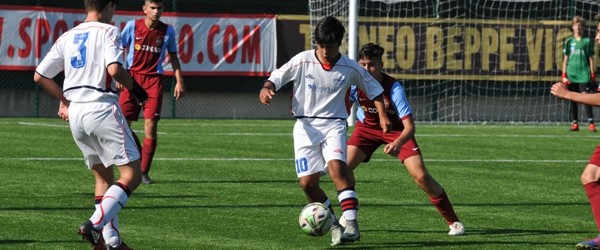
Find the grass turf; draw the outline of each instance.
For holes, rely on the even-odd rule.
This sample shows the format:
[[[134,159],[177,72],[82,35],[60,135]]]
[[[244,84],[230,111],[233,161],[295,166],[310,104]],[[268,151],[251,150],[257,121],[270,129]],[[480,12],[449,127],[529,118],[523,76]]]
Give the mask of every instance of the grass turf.
[[[448,228],[438,213],[397,160],[378,151],[371,162],[360,165],[356,172],[358,193],[361,205],[359,218],[362,235],[361,241],[335,248],[372,249],[569,249],[578,242],[598,235],[588,202],[579,180],[580,174],[599,141],[598,135],[585,131],[569,133],[567,125],[447,125],[417,124],[417,136],[428,170],[445,189],[467,231],[466,236],[452,237],[447,235]],[[151,174],[156,184],[139,186],[120,214],[121,234],[129,246],[139,249],[316,249],[329,247],[330,236],[311,237],[301,233],[298,224],[298,213],[307,202],[297,184],[293,165],[292,120],[174,120],[164,119],[159,124],[159,143]],[[80,152],[72,140],[67,123],[54,119],[2,118],[0,124],[0,249],[88,249],[89,245],[76,235],[76,227],[93,213],[93,177],[84,165]],[[338,214],[337,198],[330,178],[324,177],[321,184],[334,203]],[[143,135],[141,122],[136,122],[133,130]]]

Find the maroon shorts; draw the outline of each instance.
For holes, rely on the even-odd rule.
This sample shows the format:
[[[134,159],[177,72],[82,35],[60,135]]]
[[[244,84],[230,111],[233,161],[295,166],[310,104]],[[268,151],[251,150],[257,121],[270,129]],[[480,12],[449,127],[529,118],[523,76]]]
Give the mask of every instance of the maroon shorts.
[[[600,166],[600,145],[598,145],[590,158],[589,163],[589,164],[593,164],[597,166]]]
[[[368,162],[373,154],[379,146],[389,144],[399,137],[402,131],[397,130],[393,130],[384,135],[381,129],[375,129],[367,127],[359,123],[357,123],[353,132],[348,141],[348,145],[356,146],[366,154],[367,158],[362,162]],[[412,156],[421,155],[421,152],[414,137],[406,142],[401,148],[397,157],[402,161]]]
[[[157,74],[153,75],[137,74],[133,72],[130,72],[131,76],[135,79],[148,94],[148,100],[143,106],[139,106],[136,100],[127,89],[122,91],[119,96],[119,103],[121,106],[122,111],[126,119],[130,121],[137,121],[142,107],[144,111],[143,114],[144,119],[148,119],[159,120],[161,115],[161,111],[163,95],[163,77]]]

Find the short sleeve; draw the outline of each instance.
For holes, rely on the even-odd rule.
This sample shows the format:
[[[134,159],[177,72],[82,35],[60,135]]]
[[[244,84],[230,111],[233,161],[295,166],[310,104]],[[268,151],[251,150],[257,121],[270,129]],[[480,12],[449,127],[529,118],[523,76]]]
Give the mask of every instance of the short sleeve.
[[[65,36],[63,36],[56,41],[50,50],[42,60],[36,69],[36,72],[41,75],[48,78],[52,78],[54,77],[64,70],[64,56],[61,50],[61,44]]]
[[[122,42],[121,35],[116,27],[112,27],[112,28],[107,30],[106,36],[104,39],[105,43],[104,44],[104,49],[105,67],[107,67],[111,64],[116,62],[117,63],[123,64],[122,58],[123,48]]]
[[[168,36],[167,44],[167,48],[168,52],[172,53],[176,53],[177,51],[177,44],[176,39],[175,32],[173,27],[169,25],[167,29],[167,38]]]

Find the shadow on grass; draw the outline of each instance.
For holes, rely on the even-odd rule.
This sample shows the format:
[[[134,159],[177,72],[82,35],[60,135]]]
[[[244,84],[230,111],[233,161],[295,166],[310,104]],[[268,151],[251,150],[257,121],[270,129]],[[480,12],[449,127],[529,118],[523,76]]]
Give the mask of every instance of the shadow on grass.
[[[484,249],[522,249],[530,247],[531,248],[564,248],[573,247],[577,243],[567,242],[549,242],[513,241],[500,241],[483,240],[479,241],[437,241],[433,242],[419,241],[412,241],[380,243],[368,244],[363,244],[359,243],[333,247],[330,249],[416,249],[439,248],[441,249],[451,247],[459,248],[463,247],[471,249],[478,246]]]
[[[4,240],[0,239],[0,245],[14,245],[27,244],[27,245],[40,243],[44,244],[47,243],[51,244],[60,243],[73,243],[90,244],[86,242],[81,240],[66,240],[68,241],[62,240],[51,240],[47,241],[41,240]]]
[[[577,242],[570,241],[566,242],[562,241],[515,241],[513,237],[519,237],[542,236],[571,234],[578,235],[586,235],[591,233],[588,231],[541,230],[505,229],[501,228],[488,228],[490,229],[469,230],[465,236],[449,237],[453,240],[411,241],[391,242],[367,243],[361,244],[361,242],[335,247],[337,249],[415,249],[439,247],[468,247],[472,248],[478,246],[485,249],[521,249],[529,247],[534,248],[562,248],[573,247]],[[379,235],[384,234],[420,234],[429,235],[436,232],[429,230],[360,230],[366,234],[372,232]],[[505,237],[511,237],[505,241],[501,241]],[[439,231],[440,234],[445,234],[447,231]],[[469,236],[476,236],[474,238]]]
[[[179,204],[151,206],[141,205],[143,206],[128,205],[125,209],[163,209],[167,208],[172,209],[209,208],[231,209],[258,208],[297,208],[306,205],[301,203],[293,204],[271,204],[265,203],[263,204],[219,204],[207,205],[201,204],[195,205],[183,204]],[[463,203],[453,205],[456,206],[491,207],[504,207],[511,206],[513,207],[526,206],[589,206],[589,203],[585,202],[566,202],[562,203],[558,202],[549,202],[545,203],[479,203],[475,204]],[[80,207],[42,206],[20,207],[0,207],[0,211],[25,211],[29,210],[33,211],[48,210],[67,211],[71,210],[75,211],[80,210],[90,210],[90,207],[86,206]],[[189,199],[208,198],[212,199],[215,198],[211,196],[191,195],[146,195],[142,193],[136,195],[136,199],[179,199],[186,198],[187,202]],[[401,204],[371,204],[367,203],[360,205],[364,208],[373,207],[388,207],[392,208],[407,207],[428,207],[432,205],[425,203]]]

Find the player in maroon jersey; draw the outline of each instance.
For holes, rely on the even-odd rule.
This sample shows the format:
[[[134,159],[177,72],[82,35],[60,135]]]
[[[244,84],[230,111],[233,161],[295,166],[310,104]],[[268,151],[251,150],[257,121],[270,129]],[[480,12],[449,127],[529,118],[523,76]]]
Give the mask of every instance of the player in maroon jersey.
[[[163,10],[163,0],[145,0],[143,7],[146,18],[129,21],[122,31],[123,46],[127,50],[126,59],[128,68],[131,75],[147,92],[149,97],[147,102],[141,107],[127,89],[118,89],[122,91],[119,97],[119,102],[129,125],[131,126],[132,121],[137,121],[141,110],[143,107],[144,127],[145,136],[142,145],[134,132],[134,137],[142,155],[141,165],[142,171],[142,183],[149,184],[153,182],[149,176],[150,168],[157,145],[157,128],[161,113],[164,86],[162,74],[164,70],[162,64],[167,51],[177,81],[174,90],[174,97],[177,101],[185,95],[185,89],[180,64],[177,53],[177,48],[175,32],[172,26],[166,24],[159,20]]]
[[[362,162],[368,162],[375,151],[382,145],[385,153],[396,157],[403,163],[415,182],[427,195],[430,201],[438,210],[450,228],[449,235],[461,235],[465,233],[464,225],[460,222],[446,193],[443,188],[427,171],[418,145],[414,136],[415,132],[415,126],[412,116],[412,111],[405,94],[403,85],[396,79],[382,72],[383,66],[382,56],[384,55],[384,49],[378,45],[370,43],[363,46],[359,53],[359,64],[367,70],[382,86],[384,90],[383,94],[385,109],[392,124],[392,130],[384,134],[379,124],[380,117],[371,100],[365,97],[363,92],[353,87],[349,98],[360,106],[357,111],[357,122],[354,130],[348,141],[348,168],[353,170]],[[354,174],[350,175],[354,180]]]
[[[589,160],[581,175],[580,180],[590,203],[593,216],[598,230],[600,231],[600,145],[598,145]],[[600,93],[582,93],[569,90],[566,82],[562,81],[554,84],[551,88],[551,93],[556,96],[563,99],[583,104],[595,106],[600,106]],[[576,245],[576,249],[600,249],[600,237],[596,233],[596,237],[593,239],[581,242]],[[596,43],[600,44],[600,15],[596,16],[598,21],[595,39]]]

